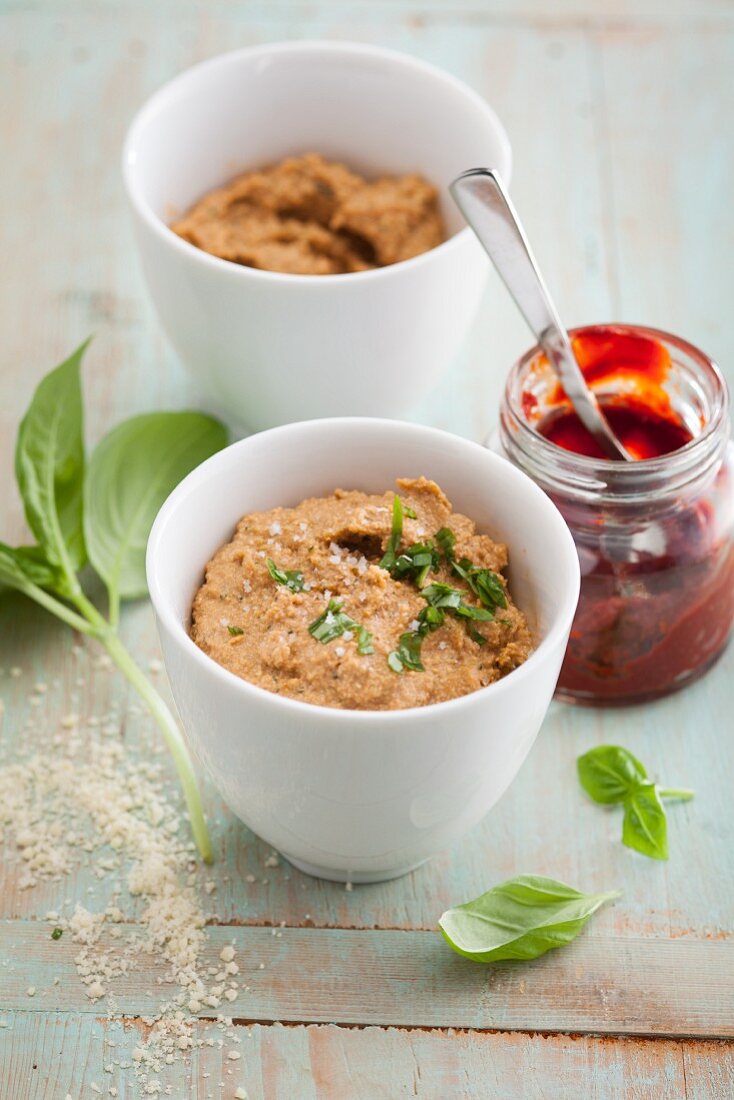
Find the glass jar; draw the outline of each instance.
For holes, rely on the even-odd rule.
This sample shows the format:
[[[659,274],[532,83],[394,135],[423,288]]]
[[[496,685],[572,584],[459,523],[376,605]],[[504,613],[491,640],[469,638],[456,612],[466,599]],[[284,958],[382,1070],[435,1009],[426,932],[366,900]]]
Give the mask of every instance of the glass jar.
[[[561,511],[574,537],[582,566],[580,599],[556,693],[564,701],[612,706],[652,700],[687,685],[707,671],[724,649],[734,620],[734,449],[730,441],[728,387],[716,365],[695,347],[672,335],[639,326],[603,326],[611,334],[644,336],[665,348],[668,367],[659,392],[693,438],[681,448],[663,456],[628,462],[589,457],[561,448],[540,434],[539,426],[568,402],[539,348],[532,349],[511,369],[501,407],[498,448],[547,492]],[[630,389],[630,378],[612,374],[591,385],[604,406],[622,401]],[[601,330],[577,329],[572,337]]]

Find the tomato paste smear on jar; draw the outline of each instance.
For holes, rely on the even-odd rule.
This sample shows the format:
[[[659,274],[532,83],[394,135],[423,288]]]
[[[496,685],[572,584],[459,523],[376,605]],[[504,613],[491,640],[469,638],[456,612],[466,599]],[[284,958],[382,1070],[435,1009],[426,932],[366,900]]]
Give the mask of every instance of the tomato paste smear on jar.
[[[730,538],[720,539],[713,500],[705,495],[675,500],[662,512],[646,514],[638,504],[612,506],[556,499],[576,539],[582,566],[581,595],[558,685],[559,696],[579,701],[618,704],[659,696],[701,674],[723,649],[734,614],[734,554]],[[634,460],[656,459],[673,453],[696,438],[673,409],[665,384],[672,364],[667,348],[650,337],[602,326],[582,330],[573,336],[574,351],[587,380],[596,391],[609,422]],[[570,407],[560,383],[534,428],[560,449],[602,460],[606,456]],[[538,415],[532,393],[523,395],[523,410]]]

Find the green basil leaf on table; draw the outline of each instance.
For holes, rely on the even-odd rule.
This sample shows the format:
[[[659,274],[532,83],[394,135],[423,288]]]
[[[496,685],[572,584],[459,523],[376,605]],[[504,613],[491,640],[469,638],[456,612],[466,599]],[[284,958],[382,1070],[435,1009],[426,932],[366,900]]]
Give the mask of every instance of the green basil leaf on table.
[[[651,782],[641,782],[624,798],[624,811],[622,841],[627,846],[651,858],[662,860],[668,860],[667,822],[665,809],[662,804],[657,786]]]
[[[5,588],[14,589],[28,594],[34,587],[55,591],[63,586],[57,569],[49,564],[39,547],[20,547],[14,548],[0,542],[0,591]]]
[[[196,412],[160,412],[137,416],[117,426],[102,439],[91,456],[85,486],[84,526],[90,561],[106,584],[114,600],[136,598],[146,595],[145,552],[151,526],[160,507],[179,482],[193,469],[227,443],[226,429],[216,420]]]
[[[602,745],[587,752],[577,759],[577,768],[579,780],[586,793],[596,802],[607,804],[620,802],[641,782],[647,780],[647,772],[639,760],[623,747],[614,745]]]
[[[478,962],[492,962],[509,959],[530,960],[569,943],[576,937],[593,914],[607,901],[619,896],[619,890],[597,894],[585,894],[559,881],[535,875],[522,875],[497,885],[476,899],[447,911],[440,918],[439,927],[450,947],[460,955]]]
[[[695,792],[686,788],[664,788],[650,781],[644,766],[634,755],[621,746],[603,745],[590,750],[577,759],[577,770],[580,783],[586,792],[594,801],[604,804],[623,803],[624,809],[622,842],[627,846],[651,858],[668,860],[667,823],[663,799],[691,800]]]
[[[28,523],[49,563],[59,568],[69,578],[87,561],[82,517],[84,472],[83,415],[80,375],[80,364],[89,341],[86,341],[68,358],[46,376],[37,387],[28,410],[19,427],[15,458],[16,475]]]

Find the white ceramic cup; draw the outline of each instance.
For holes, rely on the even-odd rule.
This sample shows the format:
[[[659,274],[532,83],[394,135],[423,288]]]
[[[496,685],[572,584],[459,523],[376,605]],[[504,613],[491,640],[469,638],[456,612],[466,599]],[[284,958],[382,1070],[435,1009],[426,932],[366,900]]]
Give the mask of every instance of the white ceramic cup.
[[[521,471],[481,446],[435,429],[383,419],[345,418],[297,423],[252,436],[216,454],[191,473],[168,498],[154,524],[147,551],[148,580],[170,683],[189,741],[228,804],[251,828],[302,870],[335,880],[376,881],[401,875],[458,838],[485,815],[512,781],[534,741],[553,694],[578,597],[579,565],[572,537],[552,501]],[[399,711],[360,711],[321,707],[278,696],[233,675],[204,654],[189,637],[190,609],[207,561],[230,538],[240,516],[330,492],[337,486],[381,493],[394,487],[396,477],[422,475],[437,480],[456,508],[474,519],[480,529],[509,544],[511,593],[535,629],[539,645],[523,665],[495,684],[452,701]]]
[[[393,51],[351,43],[295,42],[248,48],[214,58],[181,74],[153,95],[133,121],[124,146],[123,166],[145,277],[162,325],[180,357],[198,381],[210,408],[238,426],[257,429],[304,418],[332,415],[402,416],[430,389],[457,353],[478,305],[488,266],[487,258],[447,195],[446,186],[461,170],[478,165],[494,166],[508,179],[511,166],[510,146],[503,127],[487,103],[465,84],[431,65]],[[233,264],[205,253],[176,236],[166,225],[208,191],[241,173],[309,150],[337,159],[368,175],[419,172],[441,189],[441,206],[451,237],[427,253],[382,269],[344,275],[310,276],[273,273]]]

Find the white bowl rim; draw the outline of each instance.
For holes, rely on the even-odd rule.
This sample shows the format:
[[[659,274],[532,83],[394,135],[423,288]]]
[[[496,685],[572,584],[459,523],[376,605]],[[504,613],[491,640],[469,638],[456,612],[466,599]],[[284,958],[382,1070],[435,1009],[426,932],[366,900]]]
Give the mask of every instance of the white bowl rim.
[[[546,651],[552,648],[570,627],[576,609],[580,587],[580,570],[577,552],[571,533],[557,508],[546,494],[521,470],[480,444],[445,430],[404,421],[366,417],[335,417],[289,423],[259,432],[231,444],[204,461],[180,482],[161,507],[150,533],[146,555],[146,571],[150,596],[156,615],[174,637],[179,636],[186,651],[216,679],[239,691],[244,698],[252,695],[264,704],[291,710],[294,718],[303,715],[319,716],[325,722],[398,723],[408,720],[428,720],[439,713],[449,719],[454,712],[478,703],[490,693],[495,696],[519,686],[521,680],[529,677]],[[218,663],[197,646],[162,594],[158,581],[155,559],[168,517],[184,503],[189,491],[199,482],[213,472],[225,454],[245,450],[253,440],[268,437],[277,446],[278,437],[317,423],[320,431],[328,431],[330,426],[358,431],[362,427],[394,429],[451,440],[465,450],[479,451],[490,465],[500,464],[503,471],[525,489],[558,528],[567,550],[568,589],[548,632],[523,664],[501,679],[478,690],[446,701],[395,710],[368,710],[323,706],[279,695],[238,676]]]
[[[122,174],[129,199],[138,215],[162,240],[185,256],[214,270],[227,271],[235,278],[268,280],[299,285],[332,285],[348,280],[348,286],[367,279],[389,278],[392,274],[430,262],[429,257],[445,253],[470,237],[473,231],[466,225],[438,245],[414,257],[386,266],[365,271],[322,275],[318,276],[269,271],[240,265],[213,255],[189,243],[175,233],[165,221],[154,213],[140,192],[134,169],[137,154],[136,141],[139,132],[171,96],[196,73],[228,64],[236,64],[241,58],[274,53],[316,53],[320,51],[361,55],[381,59],[430,76],[464,95],[483,111],[494,128],[501,149],[500,164],[494,165],[509,187],[512,171],[512,150],[505,127],[490,104],[465,82],[439,67],[398,50],[351,41],[305,39],[260,44],[221,53],[187,68],[157,89],[138,110],[128,128],[122,149]]]

